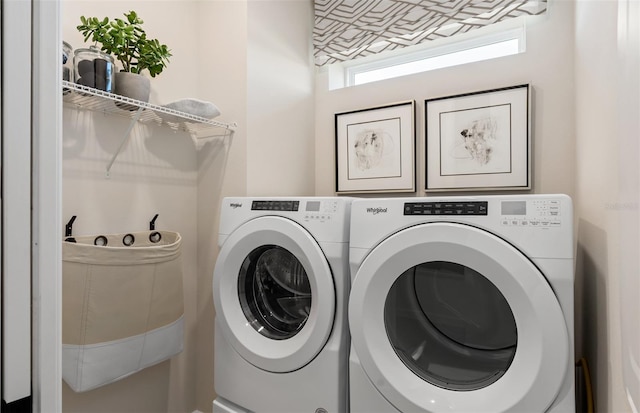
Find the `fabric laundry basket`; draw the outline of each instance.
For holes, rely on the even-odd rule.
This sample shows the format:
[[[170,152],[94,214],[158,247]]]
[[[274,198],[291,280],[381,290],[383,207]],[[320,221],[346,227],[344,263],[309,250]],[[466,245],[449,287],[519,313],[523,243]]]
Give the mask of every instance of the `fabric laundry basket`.
[[[181,235],[175,232],[159,231],[148,231],[139,233],[73,237],[75,242],[63,241],[63,324],[62,377],[75,392],[83,392],[118,380],[165,360],[182,351],[184,330],[184,313],[181,248]]]

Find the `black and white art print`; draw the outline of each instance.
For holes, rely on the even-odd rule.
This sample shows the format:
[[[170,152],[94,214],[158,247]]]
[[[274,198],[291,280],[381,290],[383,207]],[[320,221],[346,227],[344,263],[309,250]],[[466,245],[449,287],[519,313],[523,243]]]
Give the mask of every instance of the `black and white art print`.
[[[511,87],[429,100],[425,100],[426,162],[426,191],[503,189],[529,189],[530,150],[529,133],[529,84]]]
[[[415,192],[415,124],[414,120],[415,106],[414,100],[395,104],[335,114],[336,130],[336,193],[381,192]]]

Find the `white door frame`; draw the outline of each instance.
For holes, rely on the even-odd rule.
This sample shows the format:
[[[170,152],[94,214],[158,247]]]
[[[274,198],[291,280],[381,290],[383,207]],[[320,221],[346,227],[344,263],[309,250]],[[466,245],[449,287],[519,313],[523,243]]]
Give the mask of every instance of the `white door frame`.
[[[32,198],[33,207],[32,218],[32,270],[33,312],[33,386],[34,412],[62,411],[61,353],[62,309],[62,163],[62,71],[60,10],[61,0],[33,0],[32,22],[33,26],[32,123]]]
[[[3,400],[8,404],[31,396],[31,211],[31,71],[31,2],[2,0],[3,55],[2,80],[2,267],[2,330],[3,340],[2,344],[3,362],[2,376],[3,386]]]

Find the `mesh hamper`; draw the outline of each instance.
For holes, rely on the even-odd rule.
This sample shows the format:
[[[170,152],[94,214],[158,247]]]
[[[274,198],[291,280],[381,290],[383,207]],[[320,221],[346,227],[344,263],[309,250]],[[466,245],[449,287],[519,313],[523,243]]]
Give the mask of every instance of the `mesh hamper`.
[[[175,232],[161,231],[147,231],[128,234],[114,234],[102,236],[75,236],[75,242],[63,242],[63,322],[62,375],[67,384],[76,392],[83,392],[118,380],[165,360],[183,350],[184,311],[182,278],[181,235]]]

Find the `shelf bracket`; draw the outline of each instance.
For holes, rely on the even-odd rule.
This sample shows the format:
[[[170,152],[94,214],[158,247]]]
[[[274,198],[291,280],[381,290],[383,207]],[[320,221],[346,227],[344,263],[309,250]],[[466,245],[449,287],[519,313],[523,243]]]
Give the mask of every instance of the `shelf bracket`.
[[[137,110],[130,123],[126,132],[117,150],[111,159],[106,169],[106,177],[109,178],[110,176],[110,171],[116,159],[129,139],[133,128],[140,118],[141,115],[144,108],[142,105]]]

